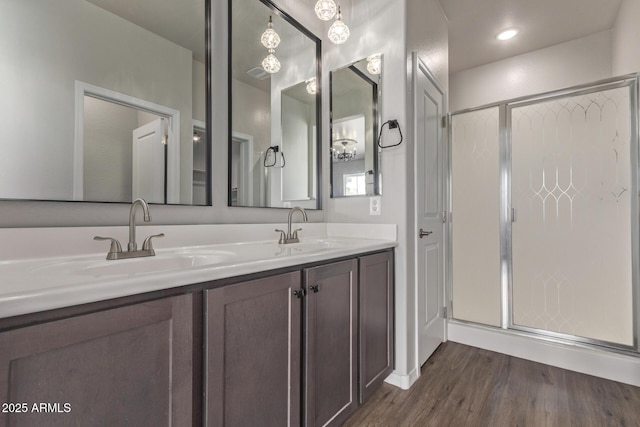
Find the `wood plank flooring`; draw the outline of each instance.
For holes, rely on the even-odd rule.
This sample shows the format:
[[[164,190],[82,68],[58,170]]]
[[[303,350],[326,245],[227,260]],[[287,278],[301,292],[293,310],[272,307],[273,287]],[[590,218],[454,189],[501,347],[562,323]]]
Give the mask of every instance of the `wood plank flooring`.
[[[640,426],[640,388],[521,359],[452,342],[442,344],[422,369],[420,378],[410,390],[402,390],[385,383],[376,392],[367,403],[348,419],[344,426],[398,427],[403,426],[470,426],[474,427],[493,426],[560,426],[593,427],[608,426]]]

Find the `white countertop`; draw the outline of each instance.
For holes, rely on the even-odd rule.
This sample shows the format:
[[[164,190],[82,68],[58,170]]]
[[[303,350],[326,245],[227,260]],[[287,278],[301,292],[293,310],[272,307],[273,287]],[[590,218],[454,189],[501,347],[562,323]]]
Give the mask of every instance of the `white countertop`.
[[[304,224],[312,236],[304,237],[301,232],[301,243],[295,244],[279,245],[277,239],[248,241],[246,235],[238,235],[239,242],[228,242],[229,237],[222,238],[227,243],[189,245],[162,247],[158,243],[155,257],[110,261],[105,260],[108,244],[102,241],[103,252],[84,255],[70,254],[63,249],[64,256],[14,259],[0,261],[0,318],[71,306],[186,285],[326,260],[396,247],[395,225],[355,227]],[[176,234],[178,230],[183,239],[186,232],[203,232],[203,226],[166,226],[167,231]],[[250,226],[228,225],[226,231],[237,232],[238,228],[258,229],[255,225]],[[148,234],[146,227],[138,227],[138,241]],[[45,229],[43,234],[50,238],[56,233],[51,229]],[[81,234],[92,235],[96,229],[84,229]],[[345,237],[349,228],[352,234],[360,237]],[[378,237],[375,239],[363,238],[362,235]],[[264,226],[274,230],[274,224]],[[28,233],[38,234],[33,228]],[[71,233],[80,233],[74,228]],[[69,229],[59,231],[69,233]]]

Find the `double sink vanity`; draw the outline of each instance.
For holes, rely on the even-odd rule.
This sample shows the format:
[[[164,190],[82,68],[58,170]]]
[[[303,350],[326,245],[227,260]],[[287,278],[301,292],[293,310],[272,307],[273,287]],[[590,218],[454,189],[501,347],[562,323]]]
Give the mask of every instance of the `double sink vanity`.
[[[0,413],[0,425],[122,425],[124,419],[127,425],[225,425],[229,426],[340,425],[393,370],[393,248],[396,244],[396,226],[305,223],[298,243],[280,244],[273,224],[169,226],[138,226],[138,233],[153,235],[163,232],[166,237],[156,242],[155,256],[113,260],[105,260],[106,243],[91,240],[95,234],[124,237],[127,227],[0,230],[0,239],[5,242],[42,236],[43,244],[31,255],[2,246],[0,268],[0,402],[27,404],[28,411]],[[50,404],[48,412],[32,411],[33,404]]]

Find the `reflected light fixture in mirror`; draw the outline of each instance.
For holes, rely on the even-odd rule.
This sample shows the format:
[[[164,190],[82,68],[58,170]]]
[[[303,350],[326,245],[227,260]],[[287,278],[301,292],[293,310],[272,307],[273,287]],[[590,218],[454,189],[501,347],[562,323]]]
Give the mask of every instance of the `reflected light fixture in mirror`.
[[[311,79],[310,79],[305,82],[306,84],[306,90],[308,94],[313,95],[317,93],[317,82],[315,77]]]
[[[331,197],[374,195],[381,194],[381,180],[380,153],[376,145],[376,138],[379,132],[381,120],[380,98],[382,85],[383,54],[373,53],[355,62],[331,71],[329,80],[331,140],[329,147],[330,153],[330,169]],[[350,190],[352,182],[358,182],[358,191]],[[371,65],[377,74],[370,72]]]
[[[345,138],[340,140],[336,140],[332,145],[332,156],[334,160],[339,161],[349,161],[355,159],[357,154],[357,141],[349,138]]]
[[[331,42],[335,44],[340,44],[345,43],[351,33],[348,27],[342,19],[342,16],[340,6],[338,6],[336,19],[329,29],[328,36]]]
[[[318,0],[315,6],[315,12],[317,16],[320,20],[327,21],[331,19],[335,16],[337,9],[336,3],[332,0]]]
[[[261,64],[264,70],[270,73],[276,73],[280,70],[281,66],[280,62],[275,55],[275,49],[280,43],[280,36],[273,29],[272,17],[270,15],[267,29],[262,33],[261,40],[262,45],[268,49],[268,55],[263,60]]]
[[[228,5],[231,18],[229,29],[230,42],[229,133],[229,157],[228,206],[280,208],[300,206],[306,209],[320,208],[321,160],[319,155],[321,138],[320,69],[321,48],[319,39],[270,0],[229,0]],[[279,35],[280,43],[275,54],[281,64],[280,72],[270,74],[261,67],[268,48],[276,49],[270,42],[274,38],[267,25],[271,16],[271,28]],[[266,29],[265,44],[261,42]],[[310,94],[314,86],[316,81],[315,94]]]
[[[372,74],[375,75],[379,75],[381,72],[382,62],[381,58],[381,54],[378,53],[367,57],[367,71]]]

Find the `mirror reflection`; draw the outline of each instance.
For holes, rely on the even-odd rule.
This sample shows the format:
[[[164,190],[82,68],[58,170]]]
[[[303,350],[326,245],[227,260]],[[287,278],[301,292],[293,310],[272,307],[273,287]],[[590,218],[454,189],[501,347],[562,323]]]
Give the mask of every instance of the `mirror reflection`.
[[[284,207],[299,206],[309,209],[319,209],[317,193],[318,183],[318,161],[319,119],[319,64],[319,40],[290,17],[275,8],[271,3],[257,0],[234,0],[230,2],[231,18],[231,67],[230,108],[231,120],[229,158],[230,177],[229,186],[229,206]]]
[[[340,197],[375,195],[381,194],[380,165],[380,153],[376,143],[380,124],[380,97],[381,89],[382,55],[375,54],[340,69],[332,71],[330,75],[331,107],[331,197]]]
[[[139,0],[132,2],[117,0],[67,0],[60,2],[30,0],[26,1],[5,1],[0,16],[0,55],[3,59],[0,71],[3,93],[0,109],[4,136],[0,141],[3,154],[0,158],[0,198],[9,199],[110,202],[128,203],[139,196],[152,203],[191,204],[210,205],[210,144],[206,129],[206,103],[205,0]]]

